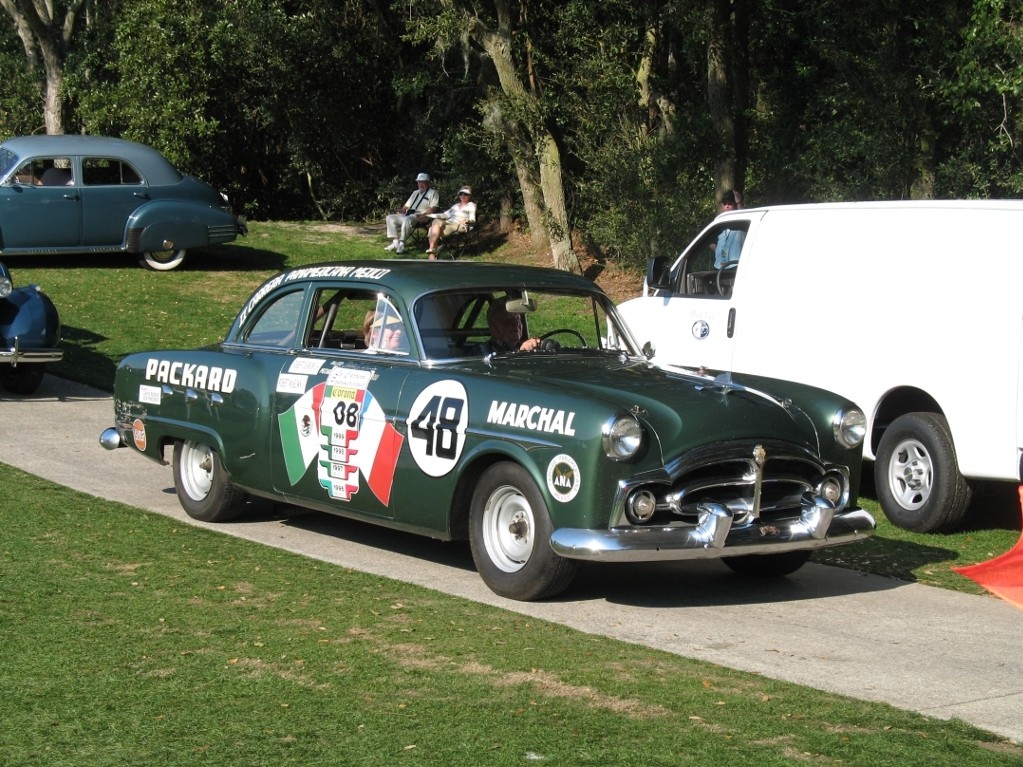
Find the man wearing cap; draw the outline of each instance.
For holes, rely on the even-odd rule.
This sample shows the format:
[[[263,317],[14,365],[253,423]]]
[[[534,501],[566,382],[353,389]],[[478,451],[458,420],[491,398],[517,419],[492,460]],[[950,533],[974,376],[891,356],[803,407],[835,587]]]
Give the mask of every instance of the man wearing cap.
[[[714,268],[719,270],[730,264],[738,263],[745,236],[745,231],[738,229],[725,229],[720,232],[714,248]],[[742,207],[742,194],[734,190],[728,190],[723,194],[720,205],[719,215]]]
[[[476,222],[476,204],[472,199],[472,189],[467,185],[461,187],[458,192],[458,200],[445,213],[436,215],[428,235],[429,246],[427,251],[431,260],[435,260],[441,238],[449,236],[457,231],[466,232]]]
[[[426,173],[419,173],[416,178],[417,188],[411,195],[399,212],[387,215],[386,219],[387,235],[392,241],[384,250],[400,253],[404,252],[405,241],[414,227],[429,223],[428,214],[436,212],[439,207],[439,196],[437,191],[430,186],[430,176]]]

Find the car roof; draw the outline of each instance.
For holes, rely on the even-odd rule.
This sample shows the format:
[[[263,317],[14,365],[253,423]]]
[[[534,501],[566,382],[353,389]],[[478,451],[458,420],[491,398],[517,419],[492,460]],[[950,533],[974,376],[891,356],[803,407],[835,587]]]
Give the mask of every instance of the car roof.
[[[603,292],[590,280],[580,275],[551,268],[488,262],[458,262],[400,259],[341,261],[308,265],[292,269],[282,275],[286,282],[303,279],[325,282],[348,278],[372,280],[374,284],[390,289],[409,300],[419,294],[443,290],[510,289],[525,287],[534,289]]]
[[[43,155],[58,156],[96,156],[123,159],[142,172],[150,185],[178,183],[183,175],[158,151],[144,144],[112,137],[72,135],[41,135],[14,137],[3,142],[2,146],[15,154],[20,158]]]

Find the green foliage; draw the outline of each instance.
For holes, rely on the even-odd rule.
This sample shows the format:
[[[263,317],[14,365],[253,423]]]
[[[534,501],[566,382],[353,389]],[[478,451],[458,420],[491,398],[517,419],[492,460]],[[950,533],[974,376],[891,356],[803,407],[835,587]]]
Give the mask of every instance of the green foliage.
[[[22,45],[13,28],[0,24],[0,137],[32,134],[42,131],[42,82],[27,68]]]
[[[941,98],[939,103],[948,109],[950,126],[955,129],[946,158],[940,170],[941,185],[947,194],[965,197],[1016,196],[1023,194],[1023,12],[1018,3],[1010,0],[977,0],[973,5],[972,16],[961,31],[961,46],[954,54],[949,76],[934,83]]]
[[[515,71],[529,96],[507,90],[478,43],[482,31],[498,25],[498,3],[488,0],[124,0],[89,13],[68,50],[65,90],[73,117],[67,130],[122,135],[155,145],[183,168],[216,183],[252,218],[376,218],[403,198],[414,173],[426,169],[447,187],[472,182],[483,211],[519,203],[512,151],[535,162],[536,148],[514,142],[507,128],[516,120],[558,143],[571,224],[595,255],[637,265],[656,252],[674,252],[711,216],[723,160],[735,156],[750,204],[864,198],[1017,196],[1023,193],[1023,21],[1018,3],[1007,0],[942,0],[909,6],[890,0],[808,5],[794,0],[738,4],[668,0],[533,0],[506,4]],[[749,111],[734,116],[744,129],[735,146],[723,146],[710,121],[707,48],[712,41],[714,9],[749,12],[749,25],[734,27],[730,51],[743,66],[733,74]],[[0,36],[0,134],[37,132],[41,125],[41,73],[28,67],[10,22]]]

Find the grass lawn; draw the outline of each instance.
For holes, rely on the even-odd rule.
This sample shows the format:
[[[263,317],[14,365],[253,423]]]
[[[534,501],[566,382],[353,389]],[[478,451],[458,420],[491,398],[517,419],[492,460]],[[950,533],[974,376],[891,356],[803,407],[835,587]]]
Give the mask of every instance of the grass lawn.
[[[5,467],[5,503],[0,511],[0,634],[4,656],[0,669],[0,764],[21,767],[95,767],[209,765],[522,765],[774,765],[838,764],[868,767],[976,767],[1020,765],[1023,749],[967,726],[791,685],[576,631],[414,586],[373,577],[81,494]]]

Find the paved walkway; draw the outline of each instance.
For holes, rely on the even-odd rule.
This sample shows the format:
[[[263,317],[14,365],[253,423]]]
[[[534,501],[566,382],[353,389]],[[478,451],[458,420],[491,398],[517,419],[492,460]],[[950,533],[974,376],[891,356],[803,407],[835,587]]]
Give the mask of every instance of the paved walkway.
[[[413,583],[593,633],[864,700],[879,701],[941,719],[958,718],[1023,744],[1023,612],[995,598],[967,595],[811,563],[788,579],[760,584],[737,578],[718,562],[643,565],[587,566],[571,590],[560,600],[536,604],[515,603],[490,593],[475,574],[467,546],[433,541],[327,515],[261,503],[243,521],[215,526],[197,524],[182,513],[174,493],[171,471],[125,449],[109,452],[98,446],[98,434],[112,423],[112,402],[106,394],[49,376],[33,398],[0,397],[0,461],[81,491],[336,564]]]

